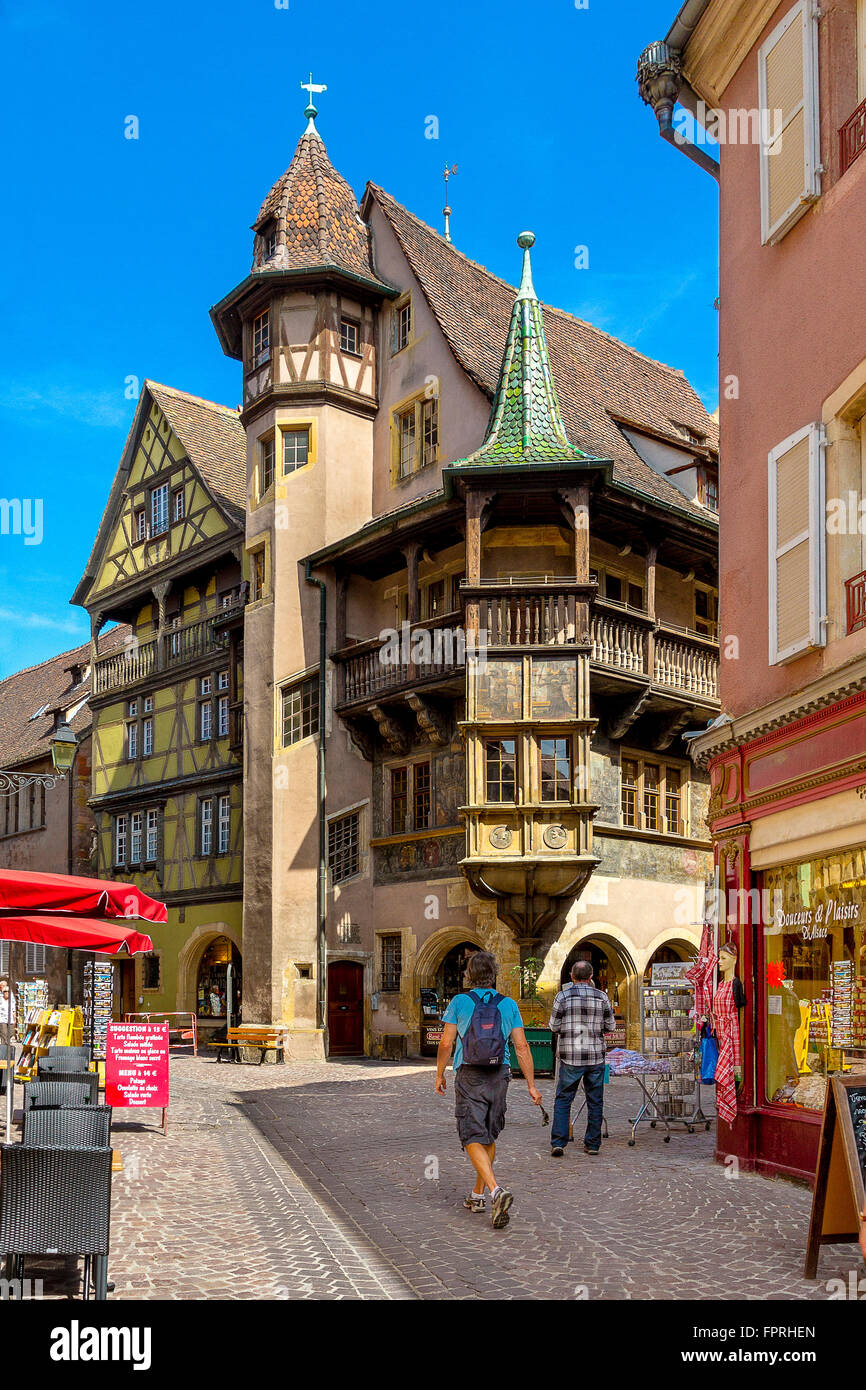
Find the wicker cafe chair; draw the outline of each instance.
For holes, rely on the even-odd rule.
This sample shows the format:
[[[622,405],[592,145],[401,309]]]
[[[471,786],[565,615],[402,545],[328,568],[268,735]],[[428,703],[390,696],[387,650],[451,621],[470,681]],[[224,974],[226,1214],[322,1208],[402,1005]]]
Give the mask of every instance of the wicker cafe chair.
[[[76,1074],[66,1074],[61,1077],[56,1076],[50,1080],[39,1080],[27,1083],[24,1087],[24,1107],[26,1111],[32,1108],[64,1108],[72,1106],[96,1105],[98,1100],[98,1076],[94,1073],[82,1079]]]
[[[32,1108],[25,1111],[23,1144],[33,1147],[84,1148],[97,1148],[110,1147],[111,1107],[102,1105],[86,1105],[57,1109]]]
[[[70,1149],[47,1148],[18,1144],[0,1145],[0,1249],[6,1260],[6,1279],[22,1279],[25,1255],[84,1257],[84,1299],[90,1296],[91,1259],[95,1261],[94,1276],[97,1300],[107,1297],[107,1262],[109,1249],[112,1152],[109,1147]]]
[[[49,1075],[57,1073],[80,1072],[89,1070],[90,1054],[88,1047],[63,1047],[53,1049],[45,1056],[37,1058],[37,1076]]]

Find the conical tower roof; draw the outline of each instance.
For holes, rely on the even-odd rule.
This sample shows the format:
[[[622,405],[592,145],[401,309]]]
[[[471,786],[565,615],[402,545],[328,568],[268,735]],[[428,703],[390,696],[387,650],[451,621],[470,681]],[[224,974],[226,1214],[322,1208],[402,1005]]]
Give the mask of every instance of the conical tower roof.
[[[253,227],[256,235],[252,273],[285,270],[337,269],[380,285],[374,270],[369,227],[362,221],[353,190],[331,163],[324,142],[315,125],[315,107],[307,107],[308,124],[288,168],[272,187],[262,205]],[[268,256],[269,243],[276,243],[272,254]]]
[[[569,442],[562,421],[550,364],[541,305],[537,298],[532,281],[530,251],[535,242],[534,233],[524,231],[517,239],[524,252],[521,284],[514,301],[499,378],[484,442],[476,452],[452,466],[457,468],[482,465],[523,467],[548,464],[573,463],[594,465],[602,462]]]

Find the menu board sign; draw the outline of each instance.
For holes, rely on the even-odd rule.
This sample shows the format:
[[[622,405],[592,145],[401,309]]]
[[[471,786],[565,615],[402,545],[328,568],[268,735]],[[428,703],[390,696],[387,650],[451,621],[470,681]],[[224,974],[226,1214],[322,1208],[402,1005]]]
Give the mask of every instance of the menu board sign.
[[[169,1026],[166,1022],[158,1024],[109,1023],[107,1028],[105,1094],[106,1103],[114,1107],[152,1107],[167,1108],[169,1101]]]
[[[832,1078],[829,1083],[820,1141],[804,1277],[811,1279],[816,1277],[821,1244],[857,1242],[861,1237],[861,1222],[866,1196],[866,1075],[858,1074]]]

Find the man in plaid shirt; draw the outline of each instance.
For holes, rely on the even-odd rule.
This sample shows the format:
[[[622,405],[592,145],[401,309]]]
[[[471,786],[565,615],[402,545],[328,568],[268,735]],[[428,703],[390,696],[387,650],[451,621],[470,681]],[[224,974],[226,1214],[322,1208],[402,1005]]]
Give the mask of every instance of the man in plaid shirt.
[[[608,996],[592,985],[592,967],[588,961],[577,961],[571,970],[572,984],[556,995],[548,1027],[558,1038],[559,1070],[551,1138],[552,1157],[561,1158],[569,1138],[571,1108],[582,1078],[587,1102],[587,1124],[584,1141],[584,1153],[597,1156],[600,1148],[602,1127],[605,1057],[604,1034],[614,1031],[615,1018]]]

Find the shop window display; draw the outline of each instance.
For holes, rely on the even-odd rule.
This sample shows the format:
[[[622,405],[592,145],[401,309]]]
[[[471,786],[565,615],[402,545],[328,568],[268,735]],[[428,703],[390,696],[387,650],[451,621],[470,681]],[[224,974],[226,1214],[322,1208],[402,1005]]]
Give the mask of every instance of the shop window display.
[[[866,849],[862,848],[765,872],[763,881],[765,909],[764,948],[765,1092],[767,1101],[815,1110],[823,1109],[828,1075],[848,1070],[853,1056],[866,1049],[866,933],[864,929],[864,890],[866,886]]]
[[[197,988],[197,1016],[201,1019],[225,1019],[226,1005],[227,967],[230,960],[233,964],[232,997],[232,1017],[239,1016],[241,1000],[241,958],[237,950],[226,937],[218,937],[208,947],[202,956],[198,971]]]

